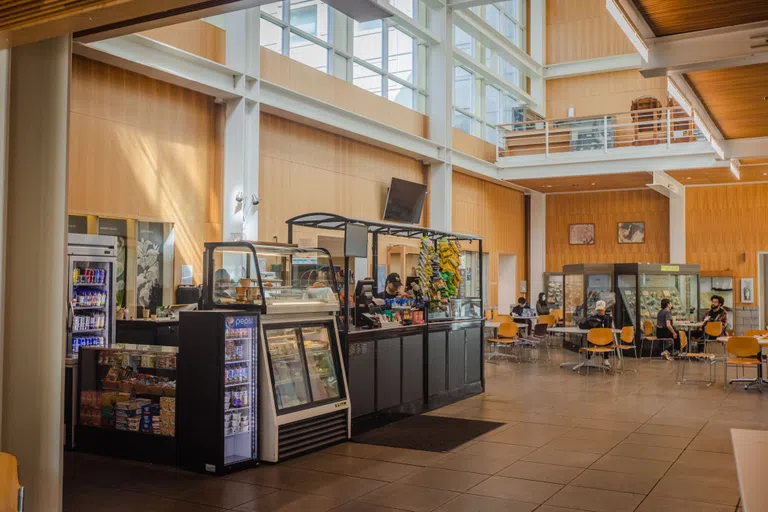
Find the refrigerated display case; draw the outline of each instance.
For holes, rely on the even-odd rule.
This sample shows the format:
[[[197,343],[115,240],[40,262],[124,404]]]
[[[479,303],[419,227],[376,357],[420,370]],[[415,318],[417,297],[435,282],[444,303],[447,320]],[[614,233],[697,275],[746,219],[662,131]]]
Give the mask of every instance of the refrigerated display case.
[[[340,307],[335,271],[329,253],[323,249],[302,249],[293,245],[252,242],[207,243],[204,258],[204,306],[208,309],[229,307],[258,313],[261,322],[259,347],[261,351],[260,374],[260,460],[275,462],[349,439],[351,423],[346,375],[337,324]]]
[[[617,305],[615,317],[616,326],[620,328],[630,325],[634,327],[637,341],[641,338],[643,321],[650,320],[656,325],[656,319],[663,299],[669,299],[673,305],[672,314],[674,322],[693,322],[697,320],[699,276],[699,265],[652,264],[646,263],[615,264],[615,285],[617,292]]]
[[[180,313],[180,337],[178,382],[179,386],[178,449],[179,464],[186,469],[220,475],[257,465],[259,457],[258,440],[260,351],[258,346],[259,326],[259,315],[252,312],[217,310],[213,311],[184,311]]]
[[[613,286],[614,264],[578,264],[576,265],[567,265],[563,267],[564,281],[564,317],[565,325],[570,327],[577,326],[581,319],[594,313],[597,301],[602,300],[606,302],[608,312],[612,313],[615,301],[615,296],[613,292]]]
[[[165,346],[146,346],[127,344],[117,344],[114,348],[82,347],[78,361],[78,377],[76,399],[76,415],[78,422],[76,429],[77,450],[97,454],[172,465],[176,463],[176,397],[178,348]]]
[[[555,272],[543,273],[543,285],[547,300],[547,304],[550,309],[558,309],[562,310],[564,307],[564,274]]]
[[[76,358],[81,347],[91,346],[108,347],[114,342],[115,324],[116,287],[117,237],[100,235],[68,234],[68,269],[69,283],[68,288],[67,357]]]
[[[702,272],[700,276],[699,307],[699,319],[703,318],[710,308],[712,296],[717,295],[723,297],[724,301],[723,306],[728,314],[728,320],[727,329],[732,329],[735,321],[734,298],[734,277],[732,272],[725,271],[723,272]]]

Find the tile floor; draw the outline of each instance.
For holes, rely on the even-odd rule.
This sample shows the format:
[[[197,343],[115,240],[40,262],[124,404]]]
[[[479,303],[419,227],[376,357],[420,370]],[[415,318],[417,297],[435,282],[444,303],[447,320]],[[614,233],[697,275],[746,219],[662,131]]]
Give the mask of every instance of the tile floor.
[[[710,388],[695,384],[675,385],[673,362],[628,362],[629,372],[622,375],[604,375],[598,372],[586,377],[558,367],[557,361],[519,364],[510,361],[487,366],[487,393],[444,408],[431,414],[500,421],[505,425],[447,454],[348,443],[274,466],[267,465],[221,478],[212,478],[171,469],[78,454],[66,453],[65,512],[115,511],[196,512],[220,510],[302,512],[391,512],[395,510],[418,512],[562,512],[573,511],[612,512],[737,512],[740,498],[729,437],[729,427],[768,429],[768,393],[734,387],[724,394],[721,383]],[[557,351],[555,359],[573,358],[573,353]],[[694,373],[705,368],[691,365]]]

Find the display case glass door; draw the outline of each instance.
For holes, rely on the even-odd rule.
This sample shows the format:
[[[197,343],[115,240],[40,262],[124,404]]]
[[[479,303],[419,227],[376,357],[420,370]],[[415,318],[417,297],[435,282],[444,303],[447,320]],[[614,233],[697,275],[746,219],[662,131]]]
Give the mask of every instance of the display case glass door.
[[[69,260],[69,274],[70,278],[69,295],[69,314],[67,330],[68,343],[67,350],[67,357],[77,357],[80,347],[109,347],[112,343],[114,319],[114,308],[113,265],[112,260],[98,257],[70,255]]]
[[[565,296],[564,300],[565,318],[565,326],[577,326],[583,315],[583,298],[584,276],[580,274],[565,275]]]
[[[224,361],[224,464],[229,465],[248,460],[256,455],[256,418],[255,413],[257,396],[255,392],[255,378],[258,356],[255,343],[256,335],[256,316],[227,316],[225,322]]]
[[[617,325],[625,326],[632,325],[636,330],[640,327],[636,325],[637,295],[636,297],[637,287],[637,277],[635,274],[617,275],[618,291],[621,297],[621,302],[622,306],[620,311],[617,311],[616,316],[620,321]],[[644,318],[648,318],[647,314],[641,313]]]
[[[609,311],[612,310],[615,302],[615,296],[611,293],[612,287],[611,280],[612,276],[605,274],[592,274],[587,276],[587,310],[586,315],[589,316],[595,314],[596,303],[601,300],[605,301]]]
[[[335,360],[328,328],[324,326],[314,326],[310,327],[302,327],[301,331],[304,350],[308,369],[313,401],[318,402],[340,397],[339,382]]]
[[[299,329],[294,328],[266,330],[267,347],[269,352],[276,407],[278,411],[306,405],[311,402],[311,397],[307,378],[304,352],[300,345]]]

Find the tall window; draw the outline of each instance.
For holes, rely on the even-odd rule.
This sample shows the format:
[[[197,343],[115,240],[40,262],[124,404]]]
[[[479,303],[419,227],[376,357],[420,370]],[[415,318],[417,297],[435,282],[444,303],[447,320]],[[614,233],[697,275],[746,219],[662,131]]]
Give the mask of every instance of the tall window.
[[[473,108],[473,102],[474,98],[473,91],[473,74],[464,68],[457,65],[454,69],[454,106],[467,112],[472,112]]]
[[[382,29],[382,22],[381,19],[362,23],[354,22],[354,39],[353,44],[355,57],[380,68],[382,67],[383,46]]]
[[[260,21],[260,33],[261,45],[269,49],[278,53],[283,53],[282,42],[282,36],[283,28],[263,18]]]

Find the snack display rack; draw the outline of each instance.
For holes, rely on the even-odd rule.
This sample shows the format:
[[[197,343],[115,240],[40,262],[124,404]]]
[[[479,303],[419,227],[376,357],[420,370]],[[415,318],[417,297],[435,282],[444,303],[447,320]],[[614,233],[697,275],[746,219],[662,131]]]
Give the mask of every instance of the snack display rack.
[[[259,402],[258,398],[259,354],[258,341],[259,315],[244,311],[185,311],[180,313],[179,395],[179,465],[189,470],[220,475],[255,466],[259,459],[258,440]]]
[[[543,273],[543,283],[548,305],[550,309],[558,309],[562,310],[564,306],[564,298],[563,294],[564,290],[564,274],[555,272]],[[539,299],[536,297],[532,299]]]
[[[93,347],[82,347],[78,361],[77,425],[76,430],[77,450],[87,452],[165,464],[176,464],[176,399],[177,347],[122,345],[118,344],[113,348]]]

